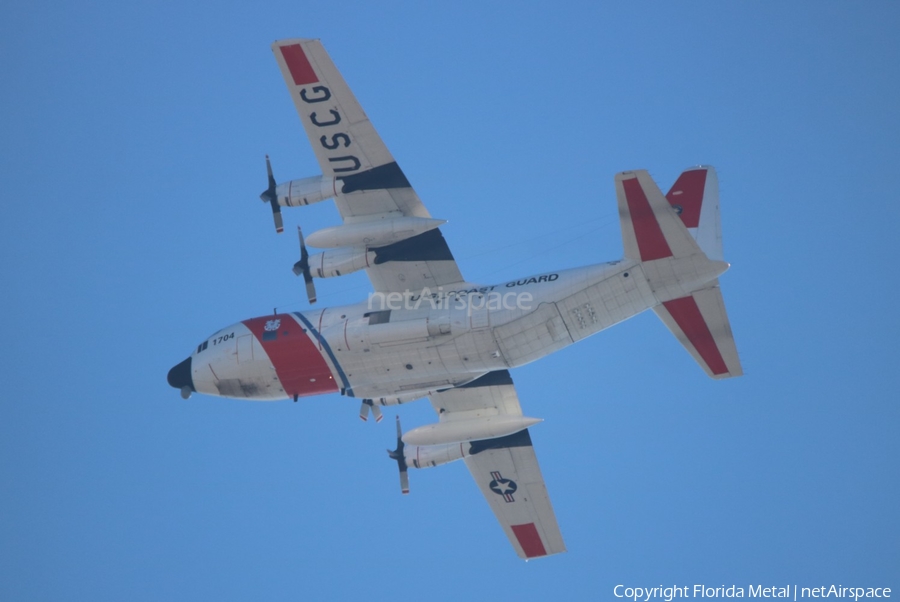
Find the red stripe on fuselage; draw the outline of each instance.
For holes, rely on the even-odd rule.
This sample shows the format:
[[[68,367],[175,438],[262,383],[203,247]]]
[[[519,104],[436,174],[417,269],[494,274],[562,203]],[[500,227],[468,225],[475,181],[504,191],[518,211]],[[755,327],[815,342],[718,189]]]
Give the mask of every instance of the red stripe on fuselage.
[[[672,253],[646,196],[637,178],[622,180],[625,195],[640,255],[641,261],[647,261],[669,257]]]
[[[696,301],[692,296],[689,296],[664,302],[663,304],[712,372],[716,375],[728,373],[728,369],[707,324],[700,311]]]
[[[534,523],[529,523],[518,525],[510,525],[525,554],[529,558],[543,556],[547,554],[542,541]]]
[[[294,81],[295,85],[304,85],[319,82],[315,72],[305,54],[301,45],[295,44],[296,45],[282,46],[280,49]]]
[[[683,172],[676,181],[666,196],[671,205],[681,207],[680,217],[687,228],[698,228],[707,174],[707,169],[698,169]]]
[[[291,314],[278,314],[242,321],[254,335],[267,354],[285,391],[288,396],[306,396],[339,391],[339,388],[325,359],[300,323]],[[276,330],[266,330],[267,324],[271,329],[277,321],[278,325]]]

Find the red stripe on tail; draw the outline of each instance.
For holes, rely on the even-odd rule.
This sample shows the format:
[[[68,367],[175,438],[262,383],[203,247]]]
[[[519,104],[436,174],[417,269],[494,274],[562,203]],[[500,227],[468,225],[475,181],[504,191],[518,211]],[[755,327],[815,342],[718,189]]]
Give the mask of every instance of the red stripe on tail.
[[[640,255],[642,261],[654,260],[672,256],[672,253],[646,196],[637,178],[622,180],[625,195]]]
[[[527,558],[543,556],[548,555],[538,533],[534,523],[529,523],[518,525],[510,525]]]
[[[317,76],[299,43],[294,45],[280,47],[282,54],[294,81],[295,85],[304,85],[314,83],[319,81]]]
[[[694,297],[690,296],[664,302],[663,304],[670,314],[704,361],[715,375],[725,374],[729,372],[706,322],[701,313]]]
[[[681,208],[680,216],[686,228],[695,228],[699,226],[700,215],[707,174],[707,169],[696,169],[683,172],[676,181],[666,196],[670,204]]]

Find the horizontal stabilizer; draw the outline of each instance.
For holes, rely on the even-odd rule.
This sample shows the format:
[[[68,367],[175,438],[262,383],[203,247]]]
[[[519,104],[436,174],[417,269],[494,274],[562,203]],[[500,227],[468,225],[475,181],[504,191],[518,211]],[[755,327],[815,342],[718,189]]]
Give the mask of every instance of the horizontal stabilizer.
[[[714,281],[710,287],[699,290],[688,296],[667,301],[655,307],[654,311],[711,378],[720,379],[743,375],[734,339],[727,315],[718,281]]]

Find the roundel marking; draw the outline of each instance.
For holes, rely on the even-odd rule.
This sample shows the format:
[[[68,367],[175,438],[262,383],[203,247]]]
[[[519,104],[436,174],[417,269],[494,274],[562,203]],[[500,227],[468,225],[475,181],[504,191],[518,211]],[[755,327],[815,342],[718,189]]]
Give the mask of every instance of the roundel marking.
[[[513,495],[517,490],[517,485],[515,481],[509,479],[503,478],[499,471],[493,471],[491,474],[493,480],[489,484],[489,488],[496,494],[503,496],[506,502],[515,502]]]

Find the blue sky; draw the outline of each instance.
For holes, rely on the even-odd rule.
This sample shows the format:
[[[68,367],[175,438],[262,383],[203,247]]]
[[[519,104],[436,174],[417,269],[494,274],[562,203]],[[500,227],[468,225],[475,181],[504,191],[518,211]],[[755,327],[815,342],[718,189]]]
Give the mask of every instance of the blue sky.
[[[572,3],[552,9],[535,2],[478,3],[118,3],[37,2],[0,7],[0,276],[5,333],[0,374],[0,600],[60,600],[431,599],[611,599],[614,585],[837,584],[900,589],[898,320],[896,314],[900,171],[900,8],[894,3]],[[433,216],[450,220],[442,229],[467,279],[485,283],[621,257],[612,177],[616,171],[646,167],[665,190],[683,168],[700,163],[716,165],[720,178],[725,257],[733,266],[721,281],[746,376],[722,383],[709,380],[651,312],[513,372],[525,413],[546,419],[531,432],[569,553],[525,564],[516,558],[462,463],[411,473],[412,495],[400,497],[395,466],[383,451],[393,444],[393,424],[360,423],[357,402],[334,395],[269,405],[198,396],[183,402],[164,374],[206,336],[226,324],[279,309],[305,309],[303,286],[289,271],[298,254],[293,235],[276,236],[258,193],[265,187],[264,154],[270,154],[279,180],[314,175],[318,169],[268,46],[285,37],[320,37]],[[365,298],[369,282],[359,274],[318,284],[321,305],[337,305]],[[285,211],[287,232],[300,222],[308,232],[338,222],[332,203]],[[424,401],[399,410],[406,428],[433,421],[432,409]]]

